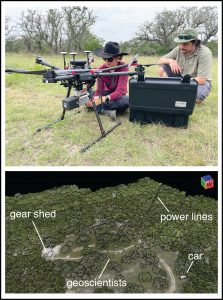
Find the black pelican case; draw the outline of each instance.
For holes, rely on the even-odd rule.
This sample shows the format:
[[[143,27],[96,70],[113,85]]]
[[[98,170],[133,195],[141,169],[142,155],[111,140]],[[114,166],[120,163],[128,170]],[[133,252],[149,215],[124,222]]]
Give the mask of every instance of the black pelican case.
[[[189,117],[193,112],[197,93],[197,82],[190,79],[190,76],[186,75],[183,78],[179,77],[152,77],[144,78],[144,80],[139,80],[136,78],[131,78],[129,82],[129,104],[130,114],[129,121],[134,122],[134,121],[142,123],[160,123],[174,127],[182,127],[187,128]]]

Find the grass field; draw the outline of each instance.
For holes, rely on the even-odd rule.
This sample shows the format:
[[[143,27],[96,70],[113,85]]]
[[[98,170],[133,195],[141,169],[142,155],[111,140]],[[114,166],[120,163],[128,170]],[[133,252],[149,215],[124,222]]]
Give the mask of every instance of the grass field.
[[[213,166],[217,166],[218,125],[217,98],[218,74],[218,64],[217,59],[213,59],[213,85],[211,93],[203,104],[195,106],[194,112],[189,118],[188,128],[184,129],[168,127],[161,124],[143,125],[129,122],[129,111],[117,118],[123,123],[107,136],[84,153],[79,152],[83,147],[101,134],[94,113],[88,112],[83,108],[80,113],[72,116],[75,111],[68,111],[65,120],[37,134],[34,134],[36,129],[58,118],[62,110],[61,100],[66,96],[66,89],[58,84],[42,84],[42,76],[15,74],[6,74],[5,101],[5,166]],[[12,67],[19,69],[27,69],[38,70],[44,68],[35,64],[35,57],[30,55],[14,54],[6,54],[6,68]],[[61,55],[55,56],[44,56],[45,59],[54,64],[62,67],[63,62]],[[156,63],[159,57],[139,57],[138,63]],[[106,131],[114,124],[105,115],[101,118]],[[157,67],[153,67],[146,70],[146,76],[158,76]],[[94,68],[101,63],[100,59],[95,59]]]

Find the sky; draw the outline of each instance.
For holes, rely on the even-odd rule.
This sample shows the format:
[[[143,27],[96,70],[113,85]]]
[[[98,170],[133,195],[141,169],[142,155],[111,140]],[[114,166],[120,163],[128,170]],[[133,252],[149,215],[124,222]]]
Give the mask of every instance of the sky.
[[[92,27],[92,32],[106,41],[112,41],[121,42],[127,41],[133,38],[141,25],[147,21],[151,22],[154,19],[155,13],[162,11],[165,9],[176,9],[183,6],[195,6],[199,7],[204,6],[218,6],[220,1],[203,1],[199,2],[189,1],[134,1],[99,1],[57,1],[53,2],[45,1],[1,1],[5,10],[5,15],[10,16],[12,20],[17,20],[21,13],[27,9],[35,9],[43,11],[52,8],[60,8],[63,6],[85,6],[94,11],[94,15],[98,16],[95,23]]]

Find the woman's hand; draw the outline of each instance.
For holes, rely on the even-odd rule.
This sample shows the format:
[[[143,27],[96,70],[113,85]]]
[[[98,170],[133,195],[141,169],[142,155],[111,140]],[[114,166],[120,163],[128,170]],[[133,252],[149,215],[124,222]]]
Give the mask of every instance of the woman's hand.
[[[110,98],[108,96],[98,97],[100,96],[95,96],[92,101],[88,101],[86,104],[87,107],[93,107],[93,103],[91,102],[95,102],[96,106],[98,105],[106,102],[106,98]]]

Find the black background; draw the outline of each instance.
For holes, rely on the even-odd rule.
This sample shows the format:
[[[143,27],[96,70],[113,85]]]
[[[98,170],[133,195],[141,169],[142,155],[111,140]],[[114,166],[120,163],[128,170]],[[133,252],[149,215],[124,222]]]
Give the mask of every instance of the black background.
[[[5,176],[6,192],[6,196],[13,196],[17,193],[25,194],[38,192],[60,186],[65,185],[71,185],[75,184],[80,188],[91,188],[92,191],[105,187],[111,186],[115,186],[119,184],[126,184],[134,182],[143,177],[150,177],[150,178],[176,188],[182,191],[185,191],[187,195],[205,195],[205,196],[217,199],[218,189],[218,181],[217,172],[199,171],[130,171],[60,171],[56,172],[50,171],[20,171],[16,172],[12,171],[7,171]],[[214,188],[204,189],[201,185],[201,177],[205,176],[210,175],[214,180]]]

